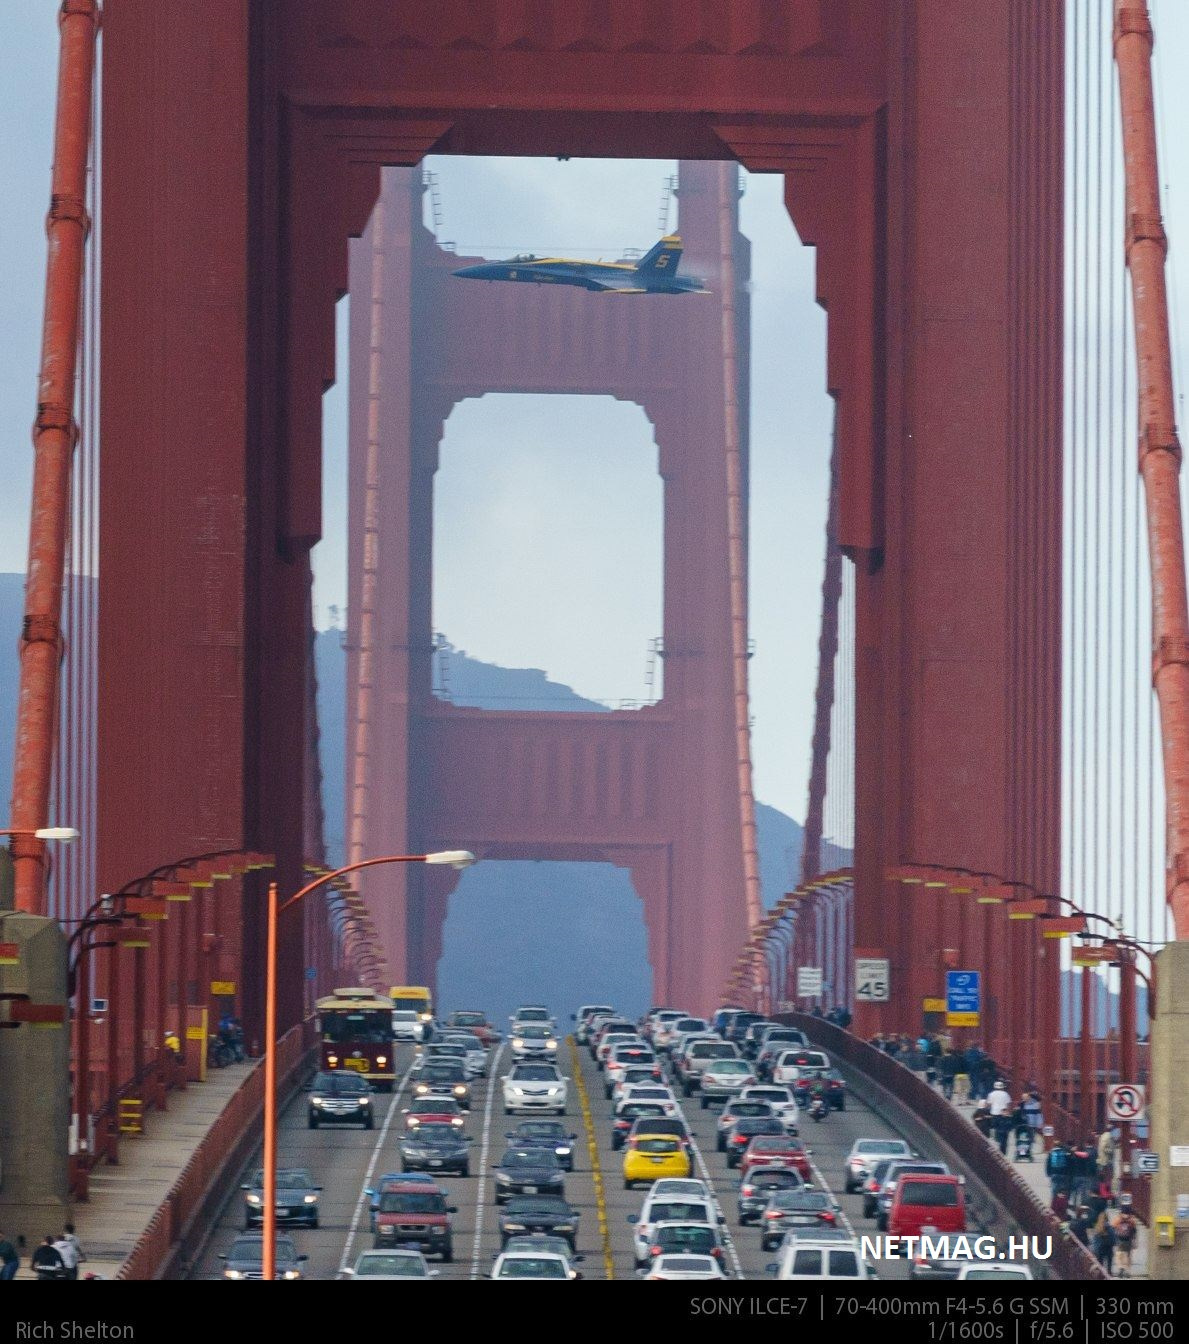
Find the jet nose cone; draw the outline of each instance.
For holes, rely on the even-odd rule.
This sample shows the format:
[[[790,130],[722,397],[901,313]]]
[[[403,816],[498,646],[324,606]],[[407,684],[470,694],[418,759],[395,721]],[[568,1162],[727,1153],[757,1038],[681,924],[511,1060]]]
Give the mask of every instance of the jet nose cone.
[[[482,265],[475,265],[454,270],[453,275],[465,278],[487,278],[489,273],[489,267]]]

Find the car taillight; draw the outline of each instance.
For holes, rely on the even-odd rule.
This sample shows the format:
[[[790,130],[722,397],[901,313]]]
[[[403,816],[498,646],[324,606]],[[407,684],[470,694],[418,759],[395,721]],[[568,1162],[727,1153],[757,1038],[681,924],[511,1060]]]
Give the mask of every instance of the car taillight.
[[[630,1122],[622,1120],[615,1122],[615,1128],[618,1129],[625,1130],[630,1128]]]
[[[745,1185],[741,1186],[740,1193],[741,1197],[749,1197],[755,1194],[754,1187],[746,1183]]]
[[[819,1216],[821,1221],[833,1224],[836,1220],[834,1213],[829,1211],[820,1211]]]
[[[721,1248],[715,1247],[711,1252],[712,1256],[717,1259],[722,1260],[722,1252]]]
[[[742,1135],[735,1135],[731,1141],[738,1145],[746,1144],[748,1140],[746,1136]]]
[[[652,1247],[649,1253],[653,1256],[658,1256],[662,1254],[662,1249],[659,1247]]]
[[[779,1211],[766,1211],[764,1216],[768,1219],[777,1219],[782,1216]]]

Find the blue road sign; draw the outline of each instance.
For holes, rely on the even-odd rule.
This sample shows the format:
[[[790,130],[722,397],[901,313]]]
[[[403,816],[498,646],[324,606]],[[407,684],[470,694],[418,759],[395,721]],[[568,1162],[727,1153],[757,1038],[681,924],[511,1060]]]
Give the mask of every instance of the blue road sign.
[[[946,977],[946,995],[947,1013],[977,1013],[981,1011],[981,996],[980,973],[973,971],[948,971]]]

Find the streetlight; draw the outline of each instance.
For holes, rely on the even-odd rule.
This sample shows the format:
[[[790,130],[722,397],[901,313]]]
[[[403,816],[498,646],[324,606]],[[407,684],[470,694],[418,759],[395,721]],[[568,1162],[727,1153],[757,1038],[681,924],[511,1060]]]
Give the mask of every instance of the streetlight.
[[[80,838],[80,830],[70,827],[47,827],[35,829],[26,828],[10,829],[0,829],[0,836],[17,837],[29,837],[43,841],[56,841],[66,843],[72,842]]]
[[[268,896],[266,979],[266,1005],[264,1071],[264,1125],[262,1213],[262,1278],[270,1282],[275,1276],[276,1223],[275,1197],[276,1191],[276,1013],[277,935],[279,916],[316,890],[349,873],[374,866],[398,863],[423,863],[463,869],[475,863],[475,854],[465,850],[449,850],[420,855],[399,855],[362,860],[320,875],[282,903],[278,903],[277,883],[270,882]]]

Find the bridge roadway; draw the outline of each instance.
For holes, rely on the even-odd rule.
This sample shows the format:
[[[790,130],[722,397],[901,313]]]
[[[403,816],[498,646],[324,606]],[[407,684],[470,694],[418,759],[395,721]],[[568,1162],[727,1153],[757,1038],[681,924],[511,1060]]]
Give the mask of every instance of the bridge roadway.
[[[305,1093],[299,1092],[283,1111],[279,1128],[280,1164],[309,1168],[323,1188],[319,1228],[292,1231],[299,1251],[308,1255],[307,1277],[331,1280],[372,1243],[363,1188],[383,1172],[400,1170],[401,1108],[408,1104],[407,1076],[415,1053],[411,1047],[400,1047],[397,1091],[377,1097],[377,1124],[373,1132],[341,1125],[308,1130]],[[592,1127],[603,1179],[604,1207],[613,1278],[634,1278],[629,1214],[638,1213],[645,1191],[623,1189],[622,1158],[610,1144],[610,1103],[603,1096],[602,1078],[584,1047],[576,1048],[589,1103],[591,1127],[584,1120],[578,1087],[571,1084],[567,1120],[576,1137],[574,1173],[566,1177],[566,1196],[581,1213],[579,1241],[583,1276],[596,1280],[609,1277],[588,1145]],[[500,1241],[491,1170],[505,1148],[505,1135],[517,1118],[504,1116],[499,1078],[509,1062],[506,1047],[500,1047],[485,1082],[477,1079],[467,1129],[473,1140],[470,1178],[440,1177],[458,1211],[454,1216],[454,1263],[437,1266],[443,1279],[487,1278]],[[695,1175],[709,1178],[727,1220],[729,1269],[737,1276],[761,1280],[775,1253],[761,1251],[757,1227],[740,1227],[736,1215],[737,1178],[714,1147],[715,1109],[701,1110],[696,1097],[681,1102],[696,1143]],[[818,1185],[834,1192],[855,1233],[874,1232],[874,1223],[862,1217],[860,1196],[842,1194],[842,1160],[857,1137],[899,1137],[879,1116],[852,1096],[844,1113],[833,1113],[820,1124],[803,1123],[802,1130],[819,1173]],[[217,1224],[189,1278],[221,1278],[220,1252],[226,1251],[242,1227],[243,1203],[239,1186],[259,1164],[259,1151],[229,1189]],[[880,1278],[906,1278],[907,1268],[902,1261],[879,1264]],[[563,1062],[573,1059],[568,1045],[563,1045]]]

